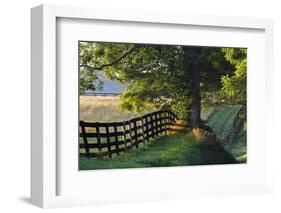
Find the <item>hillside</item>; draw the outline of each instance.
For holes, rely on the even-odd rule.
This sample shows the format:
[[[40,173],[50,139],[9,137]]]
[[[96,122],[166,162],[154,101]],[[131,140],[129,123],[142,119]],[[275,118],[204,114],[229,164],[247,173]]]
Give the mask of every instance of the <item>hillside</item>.
[[[209,117],[206,122],[207,125],[211,127],[211,128],[215,133],[217,137],[220,141],[224,141],[230,133],[232,129],[232,128],[235,124],[236,118],[242,106],[241,105],[238,105],[234,106],[227,106],[221,107],[215,110]],[[224,148],[230,153],[240,162],[246,162],[247,160],[247,133],[246,120],[237,130],[235,138],[233,142],[224,144]]]

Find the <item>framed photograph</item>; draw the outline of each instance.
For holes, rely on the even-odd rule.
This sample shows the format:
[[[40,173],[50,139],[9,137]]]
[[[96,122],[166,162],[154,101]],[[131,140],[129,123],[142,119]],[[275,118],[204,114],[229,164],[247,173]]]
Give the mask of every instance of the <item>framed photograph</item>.
[[[273,22],[269,19],[226,17],[165,13],[142,11],[127,11],[95,8],[43,5],[31,10],[32,91],[31,118],[32,127],[31,198],[33,204],[42,207],[86,205],[105,203],[132,202],[151,200],[162,200],[204,196],[263,193],[270,192],[271,173],[268,158],[270,128],[267,113],[272,107],[271,95],[273,72]]]

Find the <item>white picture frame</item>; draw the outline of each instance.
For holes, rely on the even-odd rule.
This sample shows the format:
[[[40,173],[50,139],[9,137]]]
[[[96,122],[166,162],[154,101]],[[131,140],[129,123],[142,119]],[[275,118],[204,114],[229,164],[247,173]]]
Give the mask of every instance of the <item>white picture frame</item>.
[[[112,193],[106,198],[105,194],[100,196],[94,195],[90,196],[85,194],[74,195],[72,194],[66,195],[58,193],[58,185],[61,184],[59,175],[62,165],[58,167],[58,159],[60,159],[57,143],[58,136],[57,127],[57,115],[58,102],[57,97],[58,87],[60,83],[57,78],[57,51],[58,47],[57,38],[58,21],[60,18],[72,20],[74,19],[85,20],[116,21],[121,25],[126,22],[141,23],[144,25],[153,23],[156,26],[165,26],[171,30],[175,26],[196,26],[204,28],[220,29],[230,31],[235,29],[258,30],[264,32],[264,69],[261,69],[266,78],[264,81],[265,87],[261,89],[265,96],[266,106],[272,108],[272,101],[270,92],[272,88],[273,70],[273,21],[269,19],[246,18],[236,17],[223,17],[196,15],[165,13],[156,13],[145,11],[127,11],[108,9],[66,6],[42,5],[31,9],[31,56],[32,60],[31,65],[31,97],[32,99],[31,106],[31,197],[32,203],[43,208],[64,206],[87,205],[102,203],[127,202],[131,201],[136,202],[146,200],[157,200],[174,199],[198,196],[223,195],[261,193],[270,191],[270,184],[271,177],[269,161],[266,161],[266,155],[264,155],[265,166],[256,169],[259,174],[264,173],[264,178],[262,178],[252,184],[248,182],[235,182],[231,185],[225,183],[220,185],[200,186],[199,181],[193,183],[194,187],[186,186],[182,190],[173,185],[162,190],[158,190],[164,183],[159,184],[158,188],[152,188],[153,192],[139,194],[137,188],[135,193],[132,191],[124,191],[122,196],[117,193]],[[155,172],[152,168],[141,173],[129,170],[125,171],[123,175],[146,175],[150,173],[163,175],[167,174],[172,180],[176,176],[169,176],[172,169],[163,168]],[[269,134],[270,130],[267,124],[266,132],[262,133],[267,143],[262,145],[270,146],[267,134]],[[269,119],[265,116],[261,119],[265,124]],[[103,172],[103,178],[112,171]],[[91,177],[97,176],[97,173],[92,173]],[[74,186],[68,190],[76,190]],[[175,169],[172,172],[180,171]]]

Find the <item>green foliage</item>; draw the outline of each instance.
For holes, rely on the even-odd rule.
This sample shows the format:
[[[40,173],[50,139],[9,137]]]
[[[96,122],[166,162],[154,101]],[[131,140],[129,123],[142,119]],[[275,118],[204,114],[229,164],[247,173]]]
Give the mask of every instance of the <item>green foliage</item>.
[[[192,79],[191,70],[197,70],[200,74],[200,93],[202,102],[209,104],[209,94],[220,94],[222,88],[225,93],[221,93],[224,99],[231,98],[235,100],[239,94],[239,101],[245,98],[245,91],[237,92],[246,88],[246,61],[245,57],[246,53],[245,49],[224,48],[206,47],[199,47],[172,45],[129,44],[123,43],[89,42],[80,42],[80,91],[82,95],[87,90],[98,90],[102,88],[102,84],[97,77],[97,72],[102,72],[111,80],[115,80],[121,83],[128,83],[128,87],[121,97],[119,109],[123,111],[129,110],[134,112],[141,113],[161,108],[168,108],[174,110],[182,118],[188,118],[192,102],[191,97],[191,85]]]
[[[247,49],[245,48],[222,48],[222,52],[223,52],[226,59],[228,61],[232,64],[236,64],[240,62],[246,58],[247,58]]]
[[[101,90],[103,86],[103,82],[100,81],[97,76],[97,71],[96,71],[91,67],[95,64],[96,60],[96,54],[98,50],[95,47],[92,43],[84,42],[80,42],[79,45],[79,61],[80,65],[87,65],[85,66],[81,66],[80,69],[80,95],[82,95],[88,90],[94,91],[99,90]]]
[[[235,71],[232,75],[228,75],[222,76],[221,80],[222,82],[222,89],[224,92],[232,101],[233,102],[237,103],[246,101],[246,97],[247,69],[247,50],[245,49],[234,49],[224,48],[223,51],[225,53],[225,57],[231,64],[235,66]]]
[[[186,134],[181,135],[169,136],[164,136],[153,141],[148,144],[143,146],[138,149],[131,150],[118,156],[115,156],[111,159],[106,158],[100,159],[94,158],[90,159],[84,158],[80,158],[80,170],[105,169],[128,168],[160,167],[173,166],[202,165],[217,164],[238,163],[228,152],[227,153],[219,143],[202,143],[196,140],[192,135]]]

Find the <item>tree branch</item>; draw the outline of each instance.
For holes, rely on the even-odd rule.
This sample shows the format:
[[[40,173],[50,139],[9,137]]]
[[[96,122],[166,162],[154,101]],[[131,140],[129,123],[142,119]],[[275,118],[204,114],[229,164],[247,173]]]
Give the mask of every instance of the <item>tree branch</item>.
[[[139,45],[133,45],[132,47],[127,50],[121,55],[116,59],[111,62],[112,63],[103,64],[97,67],[93,67],[85,64],[80,65],[80,67],[85,67],[91,69],[98,70],[102,70],[104,67],[111,66],[117,63],[124,58],[130,54],[138,48],[139,48]]]
[[[84,64],[81,64],[80,67],[85,67],[90,69],[94,69],[94,67]]]

